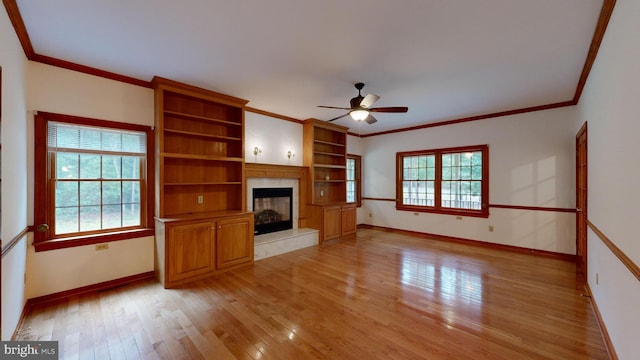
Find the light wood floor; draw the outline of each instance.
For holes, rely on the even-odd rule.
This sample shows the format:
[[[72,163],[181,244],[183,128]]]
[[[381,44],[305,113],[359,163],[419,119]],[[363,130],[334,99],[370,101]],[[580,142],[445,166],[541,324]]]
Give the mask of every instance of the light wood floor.
[[[581,297],[582,287],[576,277],[574,264],[560,260],[416,238],[368,229],[348,239],[321,247],[313,247],[256,262],[254,266],[226,273],[171,290],[165,290],[154,281],[144,281],[114,289],[84,295],[33,308],[26,320],[19,340],[59,340],[61,359],[136,359],[140,358],[191,359],[510,359],[607,359],[607,354],[588,299]]]

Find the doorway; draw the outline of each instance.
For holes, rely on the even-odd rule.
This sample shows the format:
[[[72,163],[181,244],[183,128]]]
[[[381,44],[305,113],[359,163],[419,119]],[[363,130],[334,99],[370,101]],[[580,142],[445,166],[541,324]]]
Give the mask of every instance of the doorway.
[[[587,170],[588,164],[587,159],[587,124],[586,121],[576,136],[576,245],[577,267],[578,274],[586,283],[587,279],[587,194],[588,190],[587,181]]]

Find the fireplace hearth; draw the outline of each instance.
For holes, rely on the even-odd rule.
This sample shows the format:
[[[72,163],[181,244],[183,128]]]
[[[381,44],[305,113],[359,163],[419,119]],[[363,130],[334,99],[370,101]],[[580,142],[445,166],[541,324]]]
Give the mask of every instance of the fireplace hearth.
[[[292,200],[293,188],[253,188],[253,208],[255,224],[254,229],[254,234],[257,235],[285,230],[292,229],[293,225],[292,212]]]

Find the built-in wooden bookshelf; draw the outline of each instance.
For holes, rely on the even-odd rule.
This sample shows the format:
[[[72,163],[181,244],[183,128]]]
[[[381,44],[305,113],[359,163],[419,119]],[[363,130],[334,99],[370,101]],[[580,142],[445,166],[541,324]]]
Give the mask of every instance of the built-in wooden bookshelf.
[[[218,271],[253,261],[253,215],[246,211],[246,191],[244,153],[244,108],[248,101],[166,79],[155,77],[152,82],[155,92],[156,170],[156,247],[158,276],[165,287],[170,287],[218,272]]]
[[[348,128],[315,119],[307,119],[303,126],[304,165],[309,167],[309,219],[308,223],[310,227],[320,230],[320,242],[355,233],[356,229],[356,204],[346,204],[346,178],[347,132]]]
[[[205,213],[220,211],[236,210],[240,212],[246,210],[245,194],[243,145],[244,107],[248,101],[182,84],[169,80],[156,77],[153,81],[156,92],[156,134],[158,149],[158,198],[156,215],[161,218],[178,216],[182,214]]]
[[[311,194],[310,198],[312,204],[324,204],[341,203],[346,201],[346,150],[347,128],[315,119],[309,119],[304,122],[303,140],[304,144],[304,165],[309,167],[310,171]]]

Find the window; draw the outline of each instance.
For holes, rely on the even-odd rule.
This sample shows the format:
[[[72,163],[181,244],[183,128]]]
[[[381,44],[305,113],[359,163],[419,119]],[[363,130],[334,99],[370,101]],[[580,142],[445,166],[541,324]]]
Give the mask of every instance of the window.
[[[418,211],[473,216],[488,217],[488,145],[483,145],[476,146],[406,152],[397,152],[397,180],[396,197],[398,210]]]
[[[36,189],[35,194],[36,207],[35,216],[38,227],[36,234],[36,248],[42,250],[123,239],[149,235],[151,222],[148,216],[151,208],[148,203],[153,197],[149,194],[151,169],[148,154],[153,145],[151,131],[148,127],[53,114],[41,113],[36,115],[35,142]]]
[[[346,198],[348,203],[356,203],[358,207],[361,206],[361,156],[348,154],[347,156],[346,171]]]

